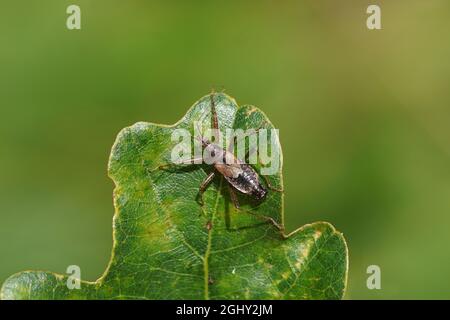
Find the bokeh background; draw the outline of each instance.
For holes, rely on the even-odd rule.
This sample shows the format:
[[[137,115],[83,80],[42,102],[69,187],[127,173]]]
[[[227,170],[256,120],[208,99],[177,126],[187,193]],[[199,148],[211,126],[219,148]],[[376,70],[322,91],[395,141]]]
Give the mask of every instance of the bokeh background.
[[[43,269],[63,273],[70,264],[80,265],[83,279],[95,280],[102,274],[110,257],[113,185],[105,173],[110,149],[119,130],[140,120],[170,124],[176,122],[195,101],[215,87],[223,88],[241,104],[253,104],[263,109],[279,129],[284,151],[287,229],[292,230],[300,225],[319,220],[331,221],[345,235],[351,252],[347,299],[450,298],[450,40],[450,2],[446,0],[346,1],[188,1],[50,0],[3,0],[0,8],[0,283],[15,272],[30,269]],[[366,9],[369,4],[379,4],[382,11],[382,31],[369,31],[366,27]],[[82,30],[72,32],[65,27],[68,4],[80,5],[82,13]],[[368,290],[366,268],[372,264],[380,265],[382,273],[382,290]]]

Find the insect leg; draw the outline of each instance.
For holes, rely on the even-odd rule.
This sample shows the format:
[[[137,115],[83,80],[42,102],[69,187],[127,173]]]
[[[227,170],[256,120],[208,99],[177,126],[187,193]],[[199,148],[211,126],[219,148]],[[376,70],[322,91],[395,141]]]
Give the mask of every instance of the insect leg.
[[[259,176],[262,176],[265,181],[266,184],[268,188],[269,189],[273,191],[279,192],[283,192],[285,191],[281,188],[274,187],[271,183],[267,176],[265,175],[260,174]],[[249,152],[246,157],[247,158],[249,156],[251,151],[253,152],[256,150],[252,149],[254,150],[249,150]],[[258,154],[258,159],[259,157],[259,152]]]
[[[267,176],[263,175],[259,175],[262,176],[265,181],[268,188],[273,191],[280,192],[284,192],[284,189],[281,188],[277,188],[271,185],[270,181]]]
[[[278,229],[282,235],[285,238],[284,229],[285,231],[284,226],[283,226],[277,222],[271,217],[259,214],[256,213],[251,211],[245,210],[238,208],[236,208],[238,211],[249,214],[256,217],[257,218],[265,221],[270,223]]]
[[[203,161],[203,158],[201,157],[199,158],[193,158],[181,161],[182,162],[176,163],[168,163],[157,166],[157,167],[150,170],[149,171],[149,172],[153,172],[157,170],[164,170],[164,169],[180,165],[187,165],[196,164],[195,162]]]
[[[286,237],[284,233],[284,227],[277,222],[271,217],[265,216],[266,215],[261,215],[251,211],[241,209],[239,205],[237,197],[235,192],[232,187],[232,186],[228,185],[229,189],[230,197],[237,211],[245,213],[250,214],[254,216],[267,222],[269,222],[277,228],[281,233],[283,237]]]
[[[206,177],[200,186],[198,195],[199,197],[199,201],[202,207],[204,205],[203,194],[208,186],[215,176],[215,172],[213,171]]]
[[[228,188],[230,195],[230,197],[235,208],[239,210],[240,208],[238,200],[236,194],[233,189],[231,185],[229,184],[228,183]]]

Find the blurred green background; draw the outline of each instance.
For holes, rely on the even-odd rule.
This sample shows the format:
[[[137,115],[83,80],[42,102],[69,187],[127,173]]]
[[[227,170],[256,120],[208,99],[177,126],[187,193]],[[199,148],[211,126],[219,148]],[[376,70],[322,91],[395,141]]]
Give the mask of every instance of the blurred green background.
[[[95,280],[103,273],[111,254],[112,184],[106,174],[108,155],[117,133],[124,127],[141,120],[170,124],[176,122],[195,101],[215,87],[222,87],[241,104],[253,104],[264,110],[279,130],[284,150],[287,228],[291,230],[300,225],[319,220],[331,221],[345,235],[351,252],[347,299],[400,298],[450,298],[450,132],[450,2],[446,0],[346,1],[188,1],[50,0],[4,0],[0,7],[0,283],[13,273],[27,269],[43,269],[64,273],[69,264],[81,266],[83,280]],[[382,31],[369,31],[366,27],[366,9],[369,4],[379,4],[382,11]],[[66,29],[66,9],[69,4],[80,5],[82,13],[82,30],[72,31]],[[366,268],[372,264],[380,265],[382,273],[382,290],[368,290]]]

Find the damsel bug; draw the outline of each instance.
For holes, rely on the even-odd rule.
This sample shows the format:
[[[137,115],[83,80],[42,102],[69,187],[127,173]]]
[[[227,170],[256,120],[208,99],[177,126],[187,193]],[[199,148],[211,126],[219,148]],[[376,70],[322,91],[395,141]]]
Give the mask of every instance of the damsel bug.
[[[272,223],[284,236],[284,227],[278,223],[273,218],[266,216],[257,214],[251,211],[241,210],[235,190],[258,201],[263,201],[266,197],[269,190],[280,192],[284,191],[272,186],[266,176],[258,174],[254,168],[241,159],[237,158],[233,153],[234,147],[237,137],[235,136],[226,149],[202,136],[197,138],[205,150],[208,150],[211,156],[218,160],[211,162],[214,169],[204,180],[200,185],[198,194],[200,205],[204,206],[203,194],[216,175],[221,174],[227,182],[231,200],[237,210],[244,211]],[[217,116],[214,98],[214,93],[210,94],[211,116],[211,123],[212,129],[218,132],[219,130],[218,116]],[[161,165],[154,169],[163,169],[175,165],[186,165],[198,163],[202,163],[203,158],[198,158],[194,157],[177,163],[170,163]],[[240,138],[243,138],[258,133],[259,129],[255,129]],[[248,150],[245,157],[247,159],[253,150]],[[265,181],[265,186],[261,182],[261,176]]]

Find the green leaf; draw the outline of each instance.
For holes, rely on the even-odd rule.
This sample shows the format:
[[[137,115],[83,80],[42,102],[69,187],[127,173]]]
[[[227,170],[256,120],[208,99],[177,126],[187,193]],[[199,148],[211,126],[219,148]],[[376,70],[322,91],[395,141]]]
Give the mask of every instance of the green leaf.
[[[339,299],[343,297],[347,279],[348,256],[345,240],[328,222],[317,222],[303,226],[284,239],[278,229],[260,217],[267,215],[283,225],[283,194],[269,191],[268,197],[258,206],[245,196],[238,197],[244,210],[253,210],[255,215],[235,210],[231,202],[225,180],[218,175],[204,194],[204,208],[199,205],[197,197],[199,185],[213,167],[206,165],[185,166],[167,170],[152,170],[170,159],[171,150],[176,143],[170,139],[174,128],[185,128],[193,132],[193,122],[201,119],[203,115],[210,113],[210,95],[199,100],[188,112],[184,118],[173,126],[167,126],[141,122],[122,130],[118,136],[111,153],[108,171],[116,186],[114,192],[113,247],[111,260],[103,276],[95,282],[82,281],[80,289],[67,289],[68,275],[58,275],[50,272],[28,271],[13,275],[3,284],[0,294],[1,299]],[[223,93],[214,95],[221,130],[228,128],[274,128],[266,116],[254,106],[238,106],[234,100]],[[282,186],[282,173],[270,177],[271,185]],[[209,115],[204,122],[204,127],[209,126]]]

